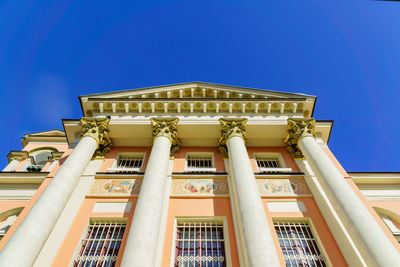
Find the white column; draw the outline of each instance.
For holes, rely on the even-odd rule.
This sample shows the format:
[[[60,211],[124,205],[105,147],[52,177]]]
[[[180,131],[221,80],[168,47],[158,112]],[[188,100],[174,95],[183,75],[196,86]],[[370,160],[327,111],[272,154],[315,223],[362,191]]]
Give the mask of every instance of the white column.
[[[242,120],[238,122],[225,120],[221,119],[222,129],[222,136],[220,141],[220,145],[226,145],[229,155],[233,181],[236,193],[239,228],[244,244],[245,254],[248,258],[243,261],[250,267],[280,266],[277,250],[274,244],[270,228],[262,202],[254,174],[243,139],[244,131],[244,123],[248,120]]]
[[[9,163],[3,170],[4,172],[8,172],[15,171],[15,169],[16,165],[20,162],[18,161],[20,160],[15,159],[11,160],[11,162],[9,162]]]
[[[347,183],[339,171],[327,155],[317,143],[313,137],[307,136],[300,140],[299,146],[310,166],[336,207],[339,211],[348,230],[356,241],[356,246],[360,246],[360,251],[364,259],[368,266],[392,267],[397,266],[400,262],[400,254],[396,249],[367,209],[364,204]]]
[[[380,227],[367,208],[345,180],[343,176],[328,156],[322,149],[313,136],[313,132],[315,119],[289,119],[288,122],[290,127],[289,134],[285,141],[289,145],[288,149],[297,157],[301,156],[301,151],[304,156],[336,211],[350,235],[368,267],[373,266],[387,267],[398,266],[400,259],[400,254],[396,249]]]
[[[92,132],[88,136],[84,136],[64,163],[40,196],[3,249],[0,253],[0,266],[9,266],[28,267],[32,266],[42,248],[65,206],[80,177],[98,146],[98,141],[93,136],[93,131],[97,131],[97,137],[99,136],[98,129],[93,129],[90,125]],[[106,120],[107,125],[109,120]]]
[[[141,187],[132,222],[122,260],[121,267],[154,267],[156,262],[158,241],[159,241],[160,227],[162,221],[164,194],[167,183],[167,179],[171,146],[177,144],[176,133],[176,124],[178,120],[176,119],[171,122],[152,120],[154,141]]]

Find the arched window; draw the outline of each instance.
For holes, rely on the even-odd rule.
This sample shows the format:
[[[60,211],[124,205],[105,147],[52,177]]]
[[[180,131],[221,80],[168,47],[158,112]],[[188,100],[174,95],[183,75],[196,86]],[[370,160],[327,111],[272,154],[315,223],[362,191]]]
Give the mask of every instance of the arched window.
[[[26,171],[31,172],[40,172],[46,164],[51,158],[52,156],[52,152],[58,152],[58,150],[54,148],[50,147],[40,147],[42,148],[37,148],[28,152],[31,159],[31,163],[27,166],[26,167]]]
[[[388,210],[381,208],[379,208],[375,207],[375,209],[378,214],[385,224],[389,229],[393,235],[397,240],[400,244],[400,223],[393,217],[399,217],[399,215],[397,215],[394,213]]]
[[[18,207],[20,208],[15,208],[2,213],[1,215],[0,213],[0,240],[2,239],[14,222],[23,209],[23,207]]]

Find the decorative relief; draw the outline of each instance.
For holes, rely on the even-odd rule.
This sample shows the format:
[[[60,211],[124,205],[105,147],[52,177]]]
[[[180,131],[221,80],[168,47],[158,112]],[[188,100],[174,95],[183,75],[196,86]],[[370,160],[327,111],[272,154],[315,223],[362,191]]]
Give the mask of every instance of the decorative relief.
[[[103,119],[85,118],[81,118],[80,122],[82,128],[81,132],[81,136],[89,136],[95,139],[98,143],[98,147],[94,155],[95,158],[102,157],[109,151],[110,151],[112,143],[108,135],[108,129],[107,129],[109,122],[109,118]]]
[[[160,136],[164,136],[168,138],[171,142],[171,156],[180,149],[180,142],[177,136],[177,124],[179,120],[178,118],[170,119],[169,120],[165,119],[152,118],[150,119],[152,126],[153,130],[152,134],[153,138],[153,141],[156,137]]]
[[[260,194],[263,196],[272,196],[281,195],[279,196],[294,195],[311,194],[306,185],[304,179],[257,179],[256,181],[259,188]]]
[[[96,179],[93,184],[89,192],[90,195],[119,195],[123,196],[128,195],[138,195],[139,193],[142,182],[142,179]]]
[[[228,188],[227,184],[226,179],[172,179],[172,190],[171,194],[176,195],[222,195],[229,194]]]
[[[228,157],[228,154],[227,143],[231,137],[237,136],[242,138],[244,141],[244,139],[246,135],[246,125],[245,125],[248,120],[245,118],[246,119],[236,120],[221,119],[223,118],[219,119],[221,127],[221,136],[218,142],[218,150],[225,156],[223,157]]]
[[[288,134],[284,141],[287,145],[287,148],[294,158],[303,160],[304,156],[298,146],[299,141],[304,137],[310,136],[314,138],[315,119],[288,119],[288,123],[289,127]]]

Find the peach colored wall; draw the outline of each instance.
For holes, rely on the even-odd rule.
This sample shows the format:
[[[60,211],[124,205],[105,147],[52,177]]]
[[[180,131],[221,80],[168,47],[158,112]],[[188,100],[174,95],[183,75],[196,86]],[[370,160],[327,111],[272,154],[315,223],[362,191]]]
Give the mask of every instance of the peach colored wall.
[[[101,166],[99,170],[99,172],[107,172],[107,168],[111,168],[119,153],[145,153],[145,159],[141,170],[143,173],[146,168],[151,149],[151,147],[113,147],[105,156],[105,160],[103,164]]]
[[[274,241],[276,248],[281,248],[280,247],[277,235],[275,230],[273,226],[273,218],[310,218],[315,228],[314,230],[318,233],[318,235],[333,266],[337,267],[341,267],[348,266],[337,244],[316,204],[313,198],[309,197],[295,198],[267,198],[263,197],[262,200],[265,211],[270,225],[270,229],[273,234]],[[270,202],[291,201],[302,201],[304,204],[307,210],[306,212],[269,212],[266,202]],[[281,262],[281,266],[285,266],[285,262],[283,256],[282,251],[279,249],[280,260]]]
[[[387,201],[383,202],[386,204],[381,203],[371,202],[366,199],[362,194],[358,187],[357,186],[351,178],[347,178],[346,180],[347,182],[358,196],[370,212],[374,218],[378,223],[388,237],[391,241],[392,243],[397,249],[400,253],[400,245],[396,239],[394,237],[388,228],[377,213],[373,208],[374,206],[376,207],[380,207],[384,208],[390,206],[390,208],[385,208],[391,210],[398,214],[400,214],[400,207],[399,202],[393,201]]]
[[[254,172],[258,172],[257,164],[255,159],[254,157],[254,153],[270,152],[273,153],[280,153],[282,156],[287,168],[292,168],[292,172],[300,172],[299,168],[298,167],[290,154],[287,150],[286,147],[261,147],[257,148],[253,147],[248,147],[247,149],[248,153]]]
[[[174,221],[176,217],[210,217],[217,216],[226,217],[229,236],[229,243],[232,267],[239,266],[239,258],[238,258],[236,241],[234,233],[234,229],[229,198],[171,198],[170,200],[167,221],[162,259],[162,267],[170,266],[171,260],[171,250],[175,249],[172,243],[175,230],[174,227]]]
[[[86,230],[90,218],[127,218],[128,220],[121,245],[116,264],[116,267],[120,265],[126,242],[137,199],[138,198],[114,198],[110,199],[102,198],[87,198],[82,205],[74,221],[69,230],[66,238],[63,242],[56,257],[51,265],[55,267],[62,266],[68,266],[75,252],[80,241],[82,236]],[[94,213],[93,209],[96,203],[97,202],[132,202],[132,207],[130,213]]]
[[[174,166],[173,171],[176,172],[184,172],[186,157],[186,153],[191,152],[212,152],[214,155],[214,160],[216,171],[225,172],[225,168],[222,154],[218,152],[218,150],[214,147],[182,147],[174,156]]]
[[[10,209],[18,207],[25,207],[19,215],[15,221],[6,234],[0,242],[0,250],[3,248],[17,228],[31,208],[51,180],[50,178],[46,178],[42,183],[30,201],[24,201],[26,202],[18,201],[14,201],[0,202],[0,208],[1,212],[3,212]],[[23,205],[20,204],[25,204]]]
[[[43,142],[39,143],[31,143],[33,142],[29,143],[24,147],[22,151],[28,151],[28,152],[34,149],[42,147],[51,147],[56,149],[60,152],[64,152],[68,150],[68,144],[66,143],[47,143]],[[29,162],[30,162],[30,159],[25,159],[17,164],[15,168],[16,171],[21,171],[25,165]],[[46,164],[42,171],[46,171],[46,170],[51,163],[50,162]]]

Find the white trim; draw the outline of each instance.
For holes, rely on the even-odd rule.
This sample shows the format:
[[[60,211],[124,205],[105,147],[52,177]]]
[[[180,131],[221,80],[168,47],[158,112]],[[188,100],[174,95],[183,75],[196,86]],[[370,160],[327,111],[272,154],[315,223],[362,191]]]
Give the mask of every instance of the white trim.
[[[281,153],[277,152],[257,152],[252,154],[255,161],[258,172],[292,172],[292,169],[287,167]],[[257,161],[257,157],[275,158],[277,159],[281,166],[282,167],[276,168],[271,168],[259,167]]]
[[[185,166],[184,171],[187,172],[216,172],[214,156],[214,153],[212,152],[187,152],[185,156]],[[187,166],[188,162],[188,157],[190,156],[205,156],[203,157],[211,156],[211,161],[212,167],[210,168],[203,168],[189,167]]]
[[[204,222],[205,221],[222,223],[223,228],[224,240],[225,258],[227,267],[232,267],[231,256],[229,242],[229,233],[228,229],[227,218],[224,216],[205,216],[207,217],[202,216],[198,217],[194,216],[177,216],[179,217],[175,217],[174,222],[173,236],[172,241],[171,252],[170,267],[174,267],[175,259],[175,253],[176,235],[177,230],[178,222],[193,221],[199,222],[200,221]]]
[[[310,217],[273,217],[272,219],[274,224],[273,225],[275,224],[276,221],[284,221],[289,223],[292,222],[300,222],[308,224],[308,226],[311,232],[320,251],[324,258],[324,261],[328,267],[332,267],[333,266],[328,256],[328,254],[322,242]],[[282,250],[280,246],[278,248],[282,254]],[[275,227],[274,225],[274,229],[275,233],[276,233]]]
[[[139,171],[143,168],[146,155],[146,153],[144,152],[120,152],[122,153],[118,153],[114,160],[112,167],[107,169],[107,171],[114,172],[141,172]],[[142,163],[140,167],[132,168],[118,168],[118,161],[119,161],[121,156],[127,156],[138,157],[142,157]]]

